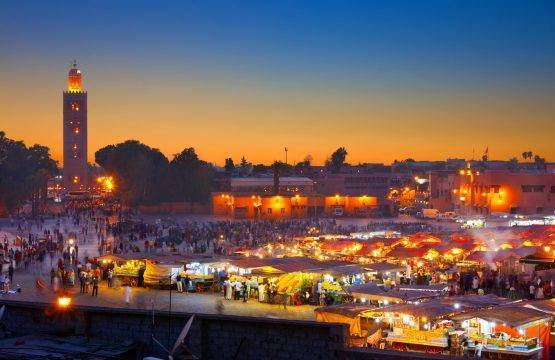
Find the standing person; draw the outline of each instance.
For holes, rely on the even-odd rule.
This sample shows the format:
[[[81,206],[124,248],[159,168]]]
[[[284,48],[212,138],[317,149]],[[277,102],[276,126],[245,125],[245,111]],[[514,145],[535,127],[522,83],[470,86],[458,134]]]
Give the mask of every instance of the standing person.
[[[475,352],[474,357],[477,358],[481,358],[482,351],[483,347],[483,344],[481,342],[477,341],[475,341]]]
[[[187,273],[184,279],[184,282],[185,292],[188,293],[190,289],[191,285],[191,280]]]
[[[112,269],[108,269],[107,278],[108,287],[112,287],[113,283],[112,285],[113,275],[113,271]]]
[[[130,304],[131,296],[131,287],[129,283],[126,283],[124,291],[125,302],[126,304]]]
[[[14,268],[11,260],[10,259],[10,264],[8,270],[8,274],[10,282],[11,283],[13,283]]]
[[[80,289],[80,293],[85,293],[85,276],[84,271],[80,271],[79,274]]]
[[[535,286],[532,284],[530,284],[529,289],[529,300],[533,300],[535,297]]]
[[[474,276],[473,280],[472,281],[472,287],[473,293],[477,294],[478,293],[478,289],[479,287],[480,281],[478,277],[479,276]]]
[[[94,276],[92,279],[92,296],[98,296],[98,283],[99,281],[97,276]]]
[[[263,283],[258,285],[258,294],[259,302],[264,302],[265,298],[265,284]]]
[[[242,283],[240,281],[236,281],[235,284],[235,294],[234,299],[239,301],[241,293],[242,289]]]
[[[181,275],[181,273],[177,273],[176,278],[177,291],[180,293],[184,292],[183,291],[183,285]]]
[[[242,284],[243,292],[243,302],[247,302],[249,295],[249,286],[247,282],[245,282]]]
[[[231,300],[232,298],[233,288],[233,284],[228,280],[226,280],[227,287],[226,285],[225,290],[225,299],[227,300]]]

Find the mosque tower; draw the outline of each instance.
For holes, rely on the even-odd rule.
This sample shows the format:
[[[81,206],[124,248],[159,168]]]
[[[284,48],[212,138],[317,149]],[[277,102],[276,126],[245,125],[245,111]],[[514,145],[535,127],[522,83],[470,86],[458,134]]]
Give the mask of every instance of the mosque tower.
[[[87,192],[89,189],[89,175],[87,161],[87,93],[83,90],[82,75],[81,70],[77,68],[75,60],[72,67],[69,71],[67,81],[67,91],[63,91],[63,176],[64,188],[71,193],[76,193]]]

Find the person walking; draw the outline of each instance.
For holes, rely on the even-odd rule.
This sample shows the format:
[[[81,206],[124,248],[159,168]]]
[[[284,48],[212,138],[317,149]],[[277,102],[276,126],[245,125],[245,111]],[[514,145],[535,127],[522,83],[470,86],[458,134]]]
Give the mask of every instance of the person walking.
[[[95,275],[92,279],[92,296],[98,296],[98,277],[96,276]]]

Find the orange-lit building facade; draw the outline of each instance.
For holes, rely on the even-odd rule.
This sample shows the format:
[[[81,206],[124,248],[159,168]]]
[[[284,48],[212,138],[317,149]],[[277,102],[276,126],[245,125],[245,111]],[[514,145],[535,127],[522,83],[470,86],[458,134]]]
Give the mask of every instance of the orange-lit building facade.
[[[378,206],[378,197],[363,195],[358,196],[337,194],[331,195],[319,195],[314,192],[314,181],[306,177],[281,177],[277,183],[270,177],[252,177],[248,178],[231,178],[231,191],[212,194],[212,206],[213,214],[241,219],[273,219],[319,217],[335,217],[352,216],[361,217],[370,216]]]
[[[553,214],[555,210],[555,173],[541,170],[533,171],[486,170],[482,171],[471,169],[463,169],[450,173],[432,172],[430,176],[430,200],[431,206],[441,211],[455,210],[459,213],[464,215],[475,214],[508,213],[529,215],[534,214]]]
[[[226,216],[241,219],[271,219],[275,220],[289,218],[302,218],[323,216],[328,217],[366,217],[371,215],[378,205],[377,197],[365,196],[346,196],[338,195],[330,196],[297,194],[292,196],[288,195],[234,195],[230,193],[213,193],[212,198],[213,215]]]
[[[89,181],[89,177],[87,161],[87,93],[83,89],[82,78],[82,74],[75,63],[68,73],[67,90],[63,92],[63,185],[66,190],[71,193],[88,191]]]

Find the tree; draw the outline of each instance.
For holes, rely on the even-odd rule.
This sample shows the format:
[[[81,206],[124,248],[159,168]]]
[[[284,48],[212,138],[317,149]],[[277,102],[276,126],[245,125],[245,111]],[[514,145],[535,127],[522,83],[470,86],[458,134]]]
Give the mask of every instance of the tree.
[[[150,204],[157,203],[167,197],[168,190],[166,186],[168,173],[168,168],[169,164],[168,160],[158,149],[152,148],[135,140],[129,140],[115,145],[109,145],[98,150],[95,154],[96,163],[103,167],[105,171],[113,176],[116,184],[115,195],[128,205]]]
[[[235,168],[234,162],[232,158],[226,158],[225,160],[225,164],[224,168],[226,173],[231,174],[234,172]]]
[[[248,162],[244,156],[241,159],[241,161],[239,167],[239,172],[241,176],[245,176],[249,175],[252,171],[252,164]]]
[[[310,169],[312,161],[312,157],[311,155],[307,155],[304,159],[303,161],[299,162],[295,165],[295,170],[298,172],[302,172]]]
[[[169,178],[170,198],[175,201],[205,202],[209,198],[212,187],[212,179],[214,175],[214,171],[212,166],[206,162],[199,159],[194,148],[186,148],[180,153],[175,155],[169,165]]]
[[[28,148],[25,145],[22,141],[17,141],[6,137],[4,132],[0,131],[0,213],[4,210],[10,213],[17,211],[23,204],[30,200],[32,205],[33,215],[37,215],[40,210],[40,205],[44,205],[46,198],[46,188],[47,180],[58,172],[57,163],[50,156],[48,148],[40,145],[34,145]]]
[[[537,169],[540,170],[545,169],[546,167],[546,162],[545,158],[543,158],[536,154],[534,157],[534,161]]]
[[[512,157],[507,163],[507,167],[510,171],[515,172],[519,170],[519,165],[518,160],[516,157]]]
[[[530,159],[531,160],[533,156],[533,155],[532,151],[526,151],[522,153],[522,156],[524,160]]]
[[[342,166],[345,162],[346,157],[348,153],[344,147],[339,147],[333,154],[332,152],[331,158],[329,163],[331,167],[333,172],[338,172],[340,171]]]

